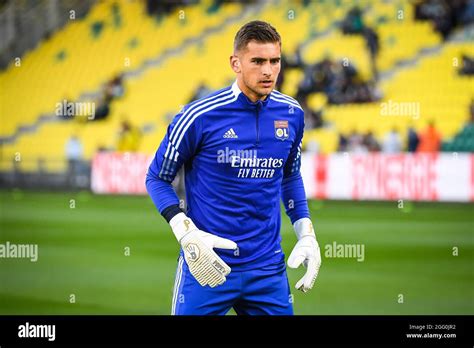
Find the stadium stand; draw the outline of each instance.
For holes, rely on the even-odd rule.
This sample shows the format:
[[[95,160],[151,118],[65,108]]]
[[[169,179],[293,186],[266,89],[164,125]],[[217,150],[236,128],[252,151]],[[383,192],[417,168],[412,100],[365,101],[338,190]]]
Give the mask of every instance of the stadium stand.
[[[160,19],[147,15],[143,1],[98,1],[84,19],[73,21],[21,58],[21,69],[12,62],[6,70],[0,73],[0,100],[2,107],[0,171],[12,170],[15,165],[23,171],[34,171],[40,168],[54,172],[64,171],[66,166],[65,144],[72,135],[77,135],[84,148],[84,158],[89,161],[98,150],[117,149],[119,132],[124,121],[129,122],[142,134],[137,142],[138,151],[152,154],[157,147],[171,118],[191,97],[200,85],[213,90],[231,83],[234,76],[227,64],[233,37],[242,23],[254,19],[268,20],[278,29],[283,38],[283,52],[290,57],[300,46],[305,64],[315,64],[326,58],[339,62],[348,61],[357,70],[357,79],[375,85],[381,99],[370,103],[331,104],[324,92],[310,93],[307,107],[323,112],[323,127],[307,130],[303,146],[325,153],[337,152],[340,135],[372,132],[378,140],[395,127],[405,141],[408,128],[412,125],[418,132],[433,121],[443,137],[443,151],[474,151],[472,126],[465,126],[474,92],[472,76],[458,74],[462,54],[474,55],[474,47],[469,41],[445,42],[428,21],[415,21],[414,8],[408,0],[389,2],[347,0],[306,2],[287,4],[277,1],[257,2],[246,10],[237,3],[224,3],[220,8],[212,8],[213,1],[205,1],[166,13]],[[106,101],[107,111],[104,119],[91,121],[84,115],[68,119],[55,114],[56,103],[66,100],[72,102],[95,102],[97,107],[102,103],[106,84],[116,76],[123,76],[123,95]],[[357,34],[344,35],[340,29],[350,4],[357,4],[363,13],[363,22],[377,33],[380,47],[375,61],[380,79],[376,83],[364,37]],[[288,68],[281,91],[295,97],[305,74],[300,68]],[[391,110],[390,105],[413,102],[414,111]],[[385,107],[390,109],[386,114],[381,110]],[[13,162],[20,154],[21,162]]]

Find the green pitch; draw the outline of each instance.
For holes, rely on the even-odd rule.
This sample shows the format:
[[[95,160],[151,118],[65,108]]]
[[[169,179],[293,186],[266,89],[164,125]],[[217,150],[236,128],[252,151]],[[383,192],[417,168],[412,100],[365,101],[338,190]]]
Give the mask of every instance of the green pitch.
[[[178,245],[167,225],[157,212],[148,197],[96,196],[89,193],[35,193],[20,191],[0,191],[0,243],[38,244],[39,251],[37,263],[26,259],[0,258],[0,314],[169,314],[178,249]],[[405,203],[401,210],[396,202],[330,202],[310,201],[310,208],[321,248],[323,262],[317,282],[311,293],[303,294],[293,290],[295,314],[474,314],[474,210],[472,204]],[[363,261],[346,253],[340,258],[329,257],[328,247],[335,245],[359,244],[364,246]],[[283,247],[287,258],[296,240],[288,219],[285,214],[282,227]],[[289,270],[290,285],[294,286],[304,270]]]

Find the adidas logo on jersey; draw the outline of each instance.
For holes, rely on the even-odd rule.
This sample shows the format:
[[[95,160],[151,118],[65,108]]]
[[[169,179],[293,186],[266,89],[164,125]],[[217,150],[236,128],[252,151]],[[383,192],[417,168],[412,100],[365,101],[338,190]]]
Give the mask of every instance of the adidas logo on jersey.
[[[235,139],[239,137],[238,136],[233,129],[234,128],[230,128],[223,136],[223,138],[231,138]]]

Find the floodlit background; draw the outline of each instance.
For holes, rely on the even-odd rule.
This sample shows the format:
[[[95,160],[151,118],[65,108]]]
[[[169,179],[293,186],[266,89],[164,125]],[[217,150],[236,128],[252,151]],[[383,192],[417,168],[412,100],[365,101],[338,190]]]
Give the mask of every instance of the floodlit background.
[[[307,295],[294,291],[295,314],[474,314],[474,306],[474,4],[474,0],[395,0],[391,1],[353,0],[279,1],[115,0],[91,1],[68,0],[2,1],[0,10],[0,314],[169,314],[179,244],[145,192],[144,173],[173,116],[187,103],[233,83],[234,76],[228,62],[235,33],[245,23],[256,18],[270,22],[282,35],[282,70],[277,89],[297,99],[305,110],[305,133],[302,172],[324,263],[314,289]],[[2,256],[1,245],[32,244],[38,247],[38,261]],[[283,214],[282,232],[284,253],[288,255],[296,240],[289,219]],[[292,286],[303,275],[303,269],[288,271]],[[183,197],[180,178],[174,184]],[[348,250],[364,250],[359,258]]]

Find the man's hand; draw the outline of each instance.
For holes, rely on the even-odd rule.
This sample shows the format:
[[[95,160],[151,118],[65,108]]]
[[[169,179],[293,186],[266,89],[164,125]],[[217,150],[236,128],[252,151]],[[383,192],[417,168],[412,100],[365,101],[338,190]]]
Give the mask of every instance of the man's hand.
[[[302,263],[307,269],[305,274],[297,283],[295,288],[304,292],[306,292],[312,288],[318,274],[321,263],[320,249],[315,235],[311,221],[309,218],[302,218],[294,223],[294,228],[298,241],[292,251],[288,259],[288,266],[291,268],[298,268]]]
[[[212,287],[223,284],[226,280],[226,276],[231,272],[231,268],[214,252],[213,248],[228,249],[237,249],[237,244],[231,240],[222,238],[200,230],[195,226],[191,219],[187,217],[184,213],[180,213],[171,219],[170,224],[176,237],[180,243],[183,249],[186,261],[191,273],[202,286],[208,285]]]

